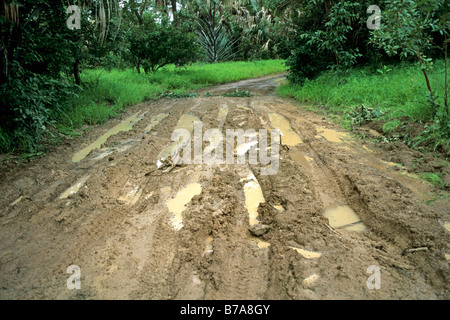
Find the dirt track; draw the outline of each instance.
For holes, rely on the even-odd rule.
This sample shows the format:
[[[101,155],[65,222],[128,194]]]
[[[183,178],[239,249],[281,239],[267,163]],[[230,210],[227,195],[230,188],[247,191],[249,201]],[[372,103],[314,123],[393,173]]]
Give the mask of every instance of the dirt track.
[[[267,77],[208,89],[217,96],[151,102],[132,107],[122,121],[134,114],[126,130],[110,137],[100,150],[94,150],[78,163],[72,161],[79,152],[121,121],[117,120],[93,130],[82,139],[66,144],[47,156],[17,168],[4,165],[0,185],[0,299],[449,299],[449,264],[446,259],[450,235],[446,228],[450,219],[449,202],[437,202],[432,206],[424,204],[433,187],[389,162],[393,155],[351,137],[320,116],[307,111],[295,102],[277,97],[274,91],[281,78]],[[179,119],[186,114],[198,117],[203,122],[203,129],[272,129],[285,118],[293,132],[283,132],[279,173],[271,176],[260,175],[260,165],[209,165],[203,164],[178,166],[165,173],[155,168],[158,155],[170,142],[172,133]],[[249,197],[259,205],[257,220],[267,226],[263,235],[258,237],[249,232]],[[69,290],[65,284],[70,275],[65,271],[71,264],[81,267],[81,290]],[[374,265],[381,269],[380,290],[367,288],[368,267]],[[237,88],[251,91],[255,96],[248,98],[226,98],[217,95]],[[344,224],[328,219],[334,210],[341,214],[352,214]],[[298,138],[292,144],[287,141],[289,133]],[[78,184],[78,188],[66,193],[69,188]]]

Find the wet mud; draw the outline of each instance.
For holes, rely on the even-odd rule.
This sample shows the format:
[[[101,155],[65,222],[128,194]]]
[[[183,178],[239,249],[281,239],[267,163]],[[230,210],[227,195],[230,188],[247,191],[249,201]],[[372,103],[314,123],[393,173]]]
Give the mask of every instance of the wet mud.
[[[392,154],[355,138],[320,116],[307,111],[299,103],[276,96],[275,89],[283,77],[267,77],[207,89],[215,96],[149,102],[132,107],[123,118],[95,128],[84,137],[61,146],[53,153],[17,168],[3,164],[0,183],[0,299],[392,299],[449,299],[449,201],[444,199],[429,203],[434,187],[389,163]],[[157,168],[157,161],[173,148],[171,135],[178,126],[191,132],[193,119],[202,121],[203,131],[216,128],[224,133],[226,129],[277,129],[281,132],[280,165],[276,175],[261,175],[260,164],[202,164],[176,165],[167,172]],[[81,290],[68,290],[66,267],[77,264],[81,270]],[[369,266],[378,266],[381,271],[381,287],[378,291],[367,287]],[[250,91],[255,95],[247,98],[222,97],[218,94],[237,89]]]

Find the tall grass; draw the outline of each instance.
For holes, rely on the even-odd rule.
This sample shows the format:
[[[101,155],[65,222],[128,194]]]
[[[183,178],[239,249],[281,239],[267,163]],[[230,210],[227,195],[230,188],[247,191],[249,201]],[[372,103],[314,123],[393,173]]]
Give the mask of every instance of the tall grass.
[[[289,83],[280,87],[277,92],[282,96],[294,98],[303,103],[313,105],[312,109],[336,116],[344,127],[350,129],[352,124],[352,117],[355,113],[355,108],[362,105],[368,108],[383,111],[383,116],[379,119],[384,122],[383,129],[385,133],[392,133],[398,128],[409,123],[426,123],[424,131],[418,136],[409,136],[407,142],[410,146],[435,150],[439,148],[447,154],[450,149],[450,124],[435,124],[434,113],[432,108],[426,83],[422,72],[419,66],[411,64],[403,64],[394,66],[386,66],[377,69],[373,67],[355,68],[348,71],[346,75],[339,78],[332,72],[328,72],[311,81],[306,81],[302,86]],[[429,73],[430,82],[436,98],[436,103],[441,106],[440,111],[444,111],[444,78],[445,66],[443,61],[437,61]]]
[[[12,145],[12,142],[10,137],[3,131],[1,127],[0,128],[0,152],[10,150]]]
[[[179,93],[196,90],[208,86],[278,73],[285,71],[284,61],[278,60],[269,60],[265,61],[241,62],[231,62],[212,64],[196,64],[183,68],[176,68],[172,65],[164,68],[153,74],[137,73],[135,69],[117,70],[108,71],[103,69],[86,70],[82,73],[83,89],[80,93],[69,100],[64,107],[54,112],[53,117],[56,122],[56,127],[64,133],[74,134],[73,130],[81,127],[86,124],[91,125],[105,122],[118,115],[129,106],[145,101],[158,98],[162,94],[168,91],[175,91]]]
[[[326,106],[327,111],[333,114],[341,115],[362,104],[382,110],[389,119],[405,116],[414,121],[425,121],[432,120],[432,110],[429,104],[427,87],[420,67],[413,65],[400,65],[400,66],[381,68],[378,72],[372,68],[356,68],[348,72],[340,81],[335,74],[331,72],[323,74],[313,81],[306,81],[303,86],[288,84],[280,87],[278,93],[283,96],[292,97],[302,102]],[[431,85],[439,99],[438,100],[442,105],[444,94],[444,65],[443,61],[438,61],[429,73]]]

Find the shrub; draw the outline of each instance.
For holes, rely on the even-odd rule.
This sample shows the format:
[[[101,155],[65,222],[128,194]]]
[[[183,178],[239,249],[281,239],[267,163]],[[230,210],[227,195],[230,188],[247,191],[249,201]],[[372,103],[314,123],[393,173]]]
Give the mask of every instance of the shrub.
[[[153,72],[169,64],[175,64],[178,66],[182,66],[196,59],[197,55],[197,46],[195,37],[192,33],[188,33],[183,27],[177,27],[171,24],[167,17],[161,19],[161,23],[157,22],[151,14],[144,16],[143,24],[134,28],[130,35],[129,44],[129,59],[136,68],[139,74],[141,65],[146,73]]]
[[[287,59],[286,64],[288,67],[290,73],[288,77],[291,82],[302,84],[307,79],[313,79],[319,75],[322,71],[326,70],[331,61],[331,59],[326,54],[318,52],[314,46],[308,43],[308,40],[304,39],[297,39],[293,46],[292,55]]]

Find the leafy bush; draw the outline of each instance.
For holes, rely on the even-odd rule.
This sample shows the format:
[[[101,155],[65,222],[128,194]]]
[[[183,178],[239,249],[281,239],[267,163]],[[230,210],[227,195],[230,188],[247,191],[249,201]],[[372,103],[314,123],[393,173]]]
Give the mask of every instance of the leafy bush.
[[[73,45],[70,31],[64,23],[66,16],[65,8],[60,4],[44,0],[24,1],[3,1],[0,17],[0,121],[1,129],[0,148],[4,151],[11,151],[12,148],[27,152],[33,152],[39,149],[39,144],[47,130],[48,125],[49,113],[58,107],[58,103],[63,100],[70,86],[62,79],[62,75],[70,70]]]
[[[450,24],[448,21],[448,2],[441,0],[418,1],[404,0],[389,0],[383,14],[383,28],[373,31],[373,41],[375,45],[386,52],[389,56],[398,56],[402,59],[407,59],[413,57],[419,61],[427,87],[430,107],[434,117],[438,116],[440,122],[445,126],[450,121],[447,117],[448,107],[447,102],[443,103],[439,106],[438,99],[435,95],[428,73],[433,65],[433,59],[427,56],[429,51],[433,45],[434,39],[433,33],[438,31],[441,35],[445,35],[444,47],[448,45],[446,38],[450,30]],[[442,84],[447,88],[447,79],[443,79]],[[444,52],[444,49],[437,47]]]
[[[40,149],[39,144],[43,135],[47,132],[50,110],[57,108],[67,93],[73,86],[60,80],[56,80],[51,77],[28,72],[23,69],[18,63],[13,63],[12,67],[15,77],[0,87],[1,105],[4,115],[2,119],[2,126],[6,131],[11,133],[10,136],[16,143],[16,147],[27,152],[34,152]]]
[[[0,128],[0,151],[1,153],[5,153],[12,149],[12,142],[10,137],[6,132],[5,133],[1,127]]]
[[[198,50],[197,48],[195,36],[182,27],[172,25],[167,17],[160,17],[161,21],[159,24],[152,15],[149,14],[144,16],[142,25],[136,26],[130,35],[129,44],[129,54],[128,58],[136,68],[140,74],[141,65],[146,73],[153,72],[169,64],[174,64],[182,66],[196,59]]]
[[[293,46],[292,55],[287,59],[286,64],[289,69],[288,79],[293,83],[302,84],[307,79],[313,79],[319,75],[322,71],[326,70],[331,61],[329,57],[323,53],[318,53],[317,48],[308,42],[308,40],[303,38],[304,39],[297,39]]]
[[[352,111],[350,115],[351,117],[351,121],[352,125],[361,126],[378,118],[382,116],[383,112],[379,109],[367,108],[363,103],[362,105],[356,108]]]
[[[312,79],[318,76],[323,70],[334,69],[340,75],[353,65],[370,60],[373,55],[369,49],[369,31],[366,25],[367,16],[366,13],[367,7],[373,3],[367,0],[357,1],[338,1],[312,0],[297,2],[289,2],[281,0],[271,0],[273,9],[284,8],[290,18],[290,28],[277,37],[277,46],[279,46],[280,53],[284,55],[288,52],[291,54],[287,61],[290,73],[290,81],[296,83],[302,83],[307,79]]]

